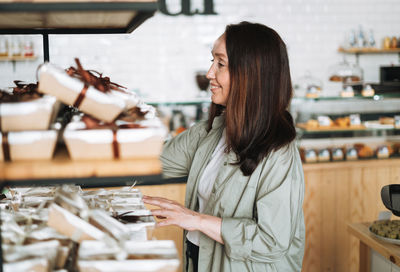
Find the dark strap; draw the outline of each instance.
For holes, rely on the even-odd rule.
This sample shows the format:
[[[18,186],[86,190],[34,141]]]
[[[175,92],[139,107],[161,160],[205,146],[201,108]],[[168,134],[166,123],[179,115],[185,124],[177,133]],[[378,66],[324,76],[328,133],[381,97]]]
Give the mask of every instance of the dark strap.
[[[83,100],[84,99],[89,86],[85,83],[83,88],[73,104],[73,107],[78,108],[81,104]]]
[[[196,272],[198,271],[198,264],[199,248],[198,246],[192,243],[187,239],[186,240],[186,261],[187,259],[186,267],[186,271],[188,271],[189,263],[189,259],[193,260],[192,261],[193,267],[193,271]]]
[[[8,141],[8,132],[2,132],[2,145],[4,161],[10,161],[10,153]]]
[[[113,143],[112,141],[113,153],[114,159],[119,159],[119,148],[117,138],[117,130],[112,130],[113,132]]]

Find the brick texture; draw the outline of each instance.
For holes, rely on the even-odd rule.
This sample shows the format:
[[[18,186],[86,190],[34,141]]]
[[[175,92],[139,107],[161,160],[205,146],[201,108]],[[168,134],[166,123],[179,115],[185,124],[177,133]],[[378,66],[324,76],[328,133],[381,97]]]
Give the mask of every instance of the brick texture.
[[[223,31],[226,24],[239,22],[243,20],[263,23],[275,29],[283,38],[287,44],[289,53],[292,77],[295,84],[308,70],[314,76],[324,81],[324,92],[333,94],[339,92],[338,86],[331,86],[328,81],[328,67],[341,61],[344,56],[336,51],[352,29],[358,30],[360,24],[366,33],[371,28],[380,47],[384,36],[395,36],[400,38],[400,2],[396,0],[258,0],[228,0],[214,0],[216,16],[197,15],[193,16],[168,16],[157,13],[131,34],[113,35],[50,35],[50,60],[64,68],[72,65],[74,57],[79,57],[84,67],[100,71],[110,76],[112,80],[126,86],[130,89],[139,91],[141,95],[153,98],[186,98],[196,96],[198,92],[194,77],[196,71],[208,69],[211,57],[210,52],[213,42]],[[36,52],[39,56],[38,60],[31,62],[17,62],[14,67],[11,62],[0,62],[0,87],[10,86],[14,79],[34,81],[36,68],[42,61],[42,43],[40,35],[30,36],[34,42]],[[399,64],[399,55],[391,55],[361,55],[359,61],[364,70],[364,80],[374,82],[379,81],[379,65]],[[180,11],[180,1],[167,1],[172,12]],[[192,0],[192,8],[202,9],[202,1]],[[345,56],[349,62],[355,62],[355,56]],[[19,36],[23,40],[27,36]]]

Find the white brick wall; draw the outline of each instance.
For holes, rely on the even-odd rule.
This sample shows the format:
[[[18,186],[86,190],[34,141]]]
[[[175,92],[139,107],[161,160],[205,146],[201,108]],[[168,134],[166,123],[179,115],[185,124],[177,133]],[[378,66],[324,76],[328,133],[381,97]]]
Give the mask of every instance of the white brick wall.
[[[214,0],[216,16],[168,16],[158,13],[147,21],[131,34],[117,35],[50,35],[50,58],[52,62],[64,67],[71,65],[74,57],[79,57],[84,67],[98,70],[110,76],[112,80],[133,89],[139,90],[142,95],[150,97],[182,98],[196,96],[197,90],[194,79],[195,71],[208,69],[211,57],[210,52],[213,41],[222,33],[226,24],[246,20],[263,23],[275,29],[283,38],[287,44],[289,52],[292,76],[294,82],[308,70],[315,76],[323,80],[328,90],[328,67],[342,60],[342,56],[337,49],[351,29],[357,29],[361,24],[364,30],[373,29],[375,38],[380,46],[383,36],[393,36],[400,37],[400,0],[271,0]],[[35,80],[35,69],[42,60],[41,35],[33,36],[37,52],[40,56],[36,62],[16,63],[15,72],[11,63],[0,62],[0,87],[9,86],[15,78],[28,81]],[[364,69],[365,81],[379,81],[379,65],[399,64],[399,55],[364,55],[360,57],[360,64]],[[178,11],[180,1],[167,1],[171,12]],[[202,8],[202,0],[192,0],[192,8]],[[354,56],[346,56],[349,61],[354,62]],[[324,92],[337,92],[340,90],[332,89]]]

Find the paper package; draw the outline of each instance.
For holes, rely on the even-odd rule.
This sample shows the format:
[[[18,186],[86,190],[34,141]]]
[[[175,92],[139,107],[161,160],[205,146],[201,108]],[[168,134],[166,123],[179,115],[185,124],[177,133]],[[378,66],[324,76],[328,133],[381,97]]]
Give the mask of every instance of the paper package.
[[[176,272],[179,266],[179,259],[174,259],[170,260],[126,260],[122,261],[110,260],[88,261],[78,260],[78,267],[80,272],[116,272],[114,271],[123,272]]]
[[[54,97],[46,95],[38,99],[22,102],[0,103],[0,127],[2,132],[31,130],[47,130],[54,117],[59,105]]]
[[[92,225],[82,219],[56,204],[52,204],[49,208],[49,218],[47,223],[49,227],[52,227],[60,233],[70,238],[74,241],[79,243],[85,240],[100,240],[105,239],[105,233],[101,231]]]
[[[114,131],[110,129],[87,129],[84,122],[78,121],[72,122],[67,125],[63,136],[71,158],[75,160],[86,159],[115,159],[119,158],[124,159],[147,158],[159,158],[166,133],[166,129],[158,119],[144,120],[139,123],[144,128],[125,128]]]
[[[44,130],[42,131],[38,130],[36,131],[4,132],[0,132],[0,161],[5,161],[9,160],[13,161],[32,160],[48,160],[52,158],[57,140],[58,130]]]
[[[77,78],[72,77],[64,70],[49,63],[45,63],[38,68],[39,86],[39,91],[48,94],[52,95],[67,105],[75,105],[82,111],[100,120],[111,122],[125,109],[126,105],[124,98],[118,95],[113,95],[116,91],[112,90],[108,93],[102,92],[92,86],[85,86],[85,83]],[[84,96],[78,106],[77,104],[77,99],[85,88],[86,90]]]

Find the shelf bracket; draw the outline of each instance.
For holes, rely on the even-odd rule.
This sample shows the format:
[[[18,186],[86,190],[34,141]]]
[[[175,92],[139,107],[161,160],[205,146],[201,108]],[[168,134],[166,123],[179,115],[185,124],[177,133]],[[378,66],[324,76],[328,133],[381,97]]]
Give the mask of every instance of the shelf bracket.
[[[42,34],[43,36],[43,48],[44,58],[44,62],[49,62],[49,42],[48,33],[44,33]]]

